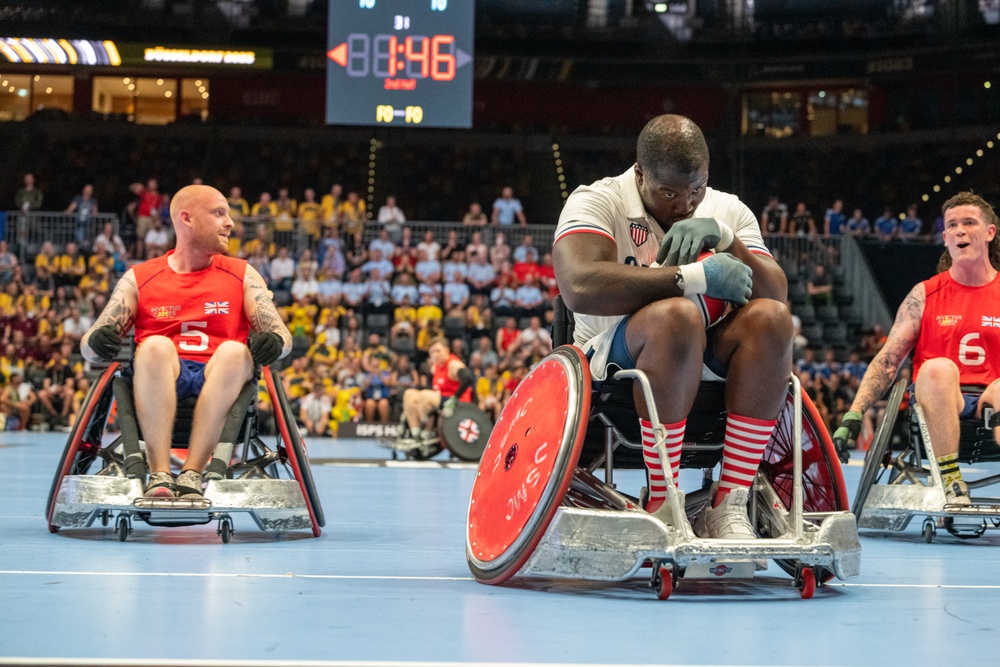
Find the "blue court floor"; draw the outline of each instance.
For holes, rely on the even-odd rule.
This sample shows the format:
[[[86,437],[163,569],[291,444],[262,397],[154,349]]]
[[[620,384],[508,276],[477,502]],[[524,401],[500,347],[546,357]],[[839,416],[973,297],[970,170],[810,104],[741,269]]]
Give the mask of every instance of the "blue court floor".
[[[388,453],[371,441],[309,441],[310,457],[328,521],[321,538],[307,533],[265,534],[239,515],[231,544],[221,544],[213,526],[165,529],[138,523],[127,543],[120,543],[110,527],[48,533],[43,506],[66,436],[56,434],[0,433],[0,663],[1,664],[297,665],[524,664],[528,663],[718,665],[998,665],[994,644],[1000,612],[1000,530],[964,543],[940,532],[934,544],[923,544],[917,522],[904,534],[863,535],[862,576],[847,582],[832,582],[804,601],[776,565],[746,584],[683,581],[668,602],[658,601],[643,579],[611,585],[561,581],[520,581],[504,587],[487,587],[472,580],[464,556],[464,523],[474,470],[470,465],[384,464]],[[621,489],[638,493],[639,473],[623,472],[615,478]],[[854,464],[845,470],[852,496],[861,468]],[[699,473],[685,470],[681,486],[694,485]]]

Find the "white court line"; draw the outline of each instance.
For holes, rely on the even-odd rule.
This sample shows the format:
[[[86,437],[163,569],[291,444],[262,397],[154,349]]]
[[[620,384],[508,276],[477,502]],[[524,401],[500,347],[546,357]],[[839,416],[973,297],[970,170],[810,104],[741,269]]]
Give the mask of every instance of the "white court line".
[[[843,583],[827,583],[822,586],[839,587],[893,588],[937,589],[964,589],[987,590],[1000,590],[1000,585],[962,585],[940,584],[900,584],[878,583]]]
[[[22,570],[0,570],[0,575],[53,576],[103,576],[138,577],[179,577],[202,578],[263,578],[286,579],[322,579],[345,580],[403,580],[426,581],[472,581],[473,577],[423,576],[385,575],[328,575],[283,573],[207,573],[167,572],[109,572],[87,571],[44,571]]]
[[[347,580],[428,581],[473,581],[474,577],[432,576],[381,575],[355,575],[275,573],[198,573],[176,572],[124,572],[0,570],[0,575],[51,576],[181,577],[196,578],[243,578],[290,579]],[[822,585],[826,587],[871,588],[986,590],[1000,590],[1000,585],[965,585],[951,584],[865,583],[831,582]]]
[[[117,667],[325,667],[431,667],[441,665],[449,667],[648,667],[648,664],[630,663],[553,663],[448,661],[421,662],[413,661],[352,661],[334,660],[330,661],[308,660],[225,660],[203,659],[131,659],[109,658],[0,658],[0,665],[13,665],[39,667],[57,666],[78,667],[100,666]],[[736,667],[731,665],[679,665],[671,667]],[[754,667],[743,665],[739,667]]]

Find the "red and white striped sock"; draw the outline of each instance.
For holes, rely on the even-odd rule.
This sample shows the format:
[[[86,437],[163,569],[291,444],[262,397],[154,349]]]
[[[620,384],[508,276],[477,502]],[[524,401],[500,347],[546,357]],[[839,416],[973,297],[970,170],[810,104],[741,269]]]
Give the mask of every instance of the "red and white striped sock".
[[[776,424],[776,420],[766,420],[736,415],[732,413],[728,414],[724,445],[722,467],[718,489],[712,504],[716,507],[730,491],[737,488],[747,488],[751,487],[765,449]]]
[[[652,423],[647,420],[640,418],[644,461],[649,473],[649,481],[648,498],[645,510],[649,512],[655,512],[662,504],[666,498],[667,489],[658,451],[656,447],[656,438]],[[678,478],[680,460],[686,423],[686,419],[676,423],[662,425],[666,432],[666,439],[665,444],[668,455],[668,462],[675,484]]]

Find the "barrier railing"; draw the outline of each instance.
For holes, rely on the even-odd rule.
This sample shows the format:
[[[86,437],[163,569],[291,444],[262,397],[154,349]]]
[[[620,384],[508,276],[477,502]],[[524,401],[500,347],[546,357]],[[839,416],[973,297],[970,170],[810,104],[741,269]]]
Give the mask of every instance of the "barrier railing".
[[[62,246],[71,241],[82,241],[89,242],[99,234],[104,224],[111,222],[117,232],[119,220],[118,215],[110,213],[95,214],[85,218],[60,212],[34,211],[30,212],[14,211],[0,212],[0,237],[6,240],[13,251],[17,253],[22,261],[33,258],[44,241],[50,241],[57,246]]]

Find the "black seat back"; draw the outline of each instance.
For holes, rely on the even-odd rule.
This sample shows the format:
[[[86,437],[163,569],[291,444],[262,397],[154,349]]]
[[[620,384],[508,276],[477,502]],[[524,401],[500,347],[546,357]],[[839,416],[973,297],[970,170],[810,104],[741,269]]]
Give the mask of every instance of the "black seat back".
[[[220,437],[220,442],[241,442],[245,435],[244,430],[248,413],[256,408],[257,379],[255,378],[245,384],[229,412]],[[118,421],[123,440],[126,444],[136,443],[143,438],[135,412],[132,391],[129,381],[123,377],[116,377],[113,382],[113,389],[117,407]],[[172,446],[176,448],[186,448],[190,439],[190,435],[196,401],[195,396],[178,401],[174,422],[172,438]]]

